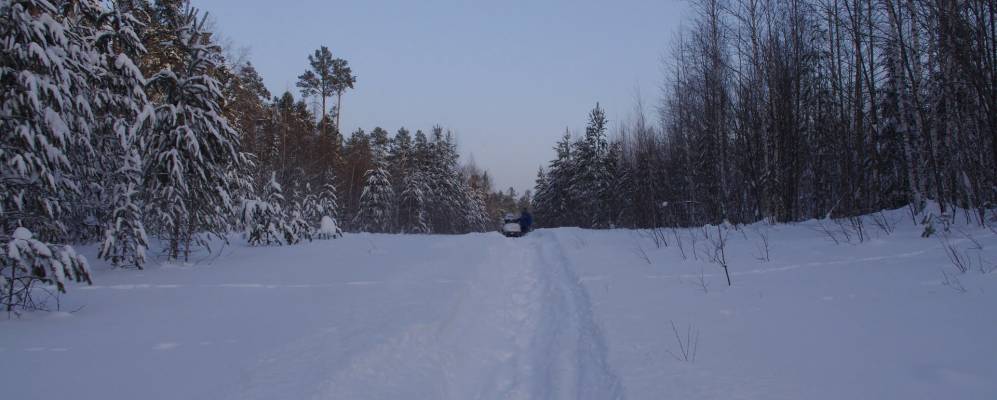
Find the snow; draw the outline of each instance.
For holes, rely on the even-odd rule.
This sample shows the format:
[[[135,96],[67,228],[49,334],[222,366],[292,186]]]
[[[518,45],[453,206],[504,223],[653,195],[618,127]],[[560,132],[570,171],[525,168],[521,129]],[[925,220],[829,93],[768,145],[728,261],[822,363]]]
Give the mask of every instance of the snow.
[[[339,237],[343,235],[342,230],[338,226],[334,218],[327,216],[322,216],[320,223],[320,227],[316,233],[319,238],[335,238]]]
[[[23,240],[28,240],[32,239],[33,235],[31,231],[23,227],[19,227],[14,230],[12,237],[16,239]]]
[[[919,237],[923,230],[900,210],[886,215],[899,225],[889,236],[869,223],[864,241],[834,244],[814,221],[790,225],[756,225],[729,231],[726,254],[734,286],[728,287],[721,267],[706,261],[711,246],[700,228],[665,232],[670,245],[657,247],[650,232],[625,230],[540,229],[516,240],[493,233],[446,236],[349,234],[340,239],[279,247],[251,247],[237,240],[214,255],[201,254],[194,265],[157,266],[153,259],[144,271],[93,268],[94,286],[71,284],[58,313],[35,312],[0,322],[0,382],[5,398],[209,399],[428,398],[455,399],[706,399],[725,398],[748,399],[991,399],[997,397],[997,319],[992,317],[997,291],[997,241],[997,234],[970,224],[953,227],[947,239]],[[974,261],[973,270],[957,274],[942,248],[947,242]],[[695,361],[684,361],[673,323],[681,339],[698,336]],[[768,237],[770,261],[764,262],[762,236]],[[52,385],[47,376],[60,376],[60,385]],[[691,234],[697,234],[695,259]]]

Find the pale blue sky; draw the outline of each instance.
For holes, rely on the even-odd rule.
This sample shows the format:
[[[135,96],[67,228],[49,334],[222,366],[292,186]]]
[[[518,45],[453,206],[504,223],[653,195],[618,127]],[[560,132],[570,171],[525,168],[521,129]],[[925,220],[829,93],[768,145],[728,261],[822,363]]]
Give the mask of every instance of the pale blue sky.
[[[352,1],[191,0],[195,6],[212,14],[222,35],[250,49],[249,57],[275,95],[289,89],[297,96],[296,77],[306,69],[308,55],[322,44],[328,46],[336,57],[347,59],[358,78],[355,89],[344,94],[341,126],[344,132],[380,126],[393,133],[402,125],[412,131],[440,124],[456,133],[464,162],[470,157],[494,177],[497,188],[532,189],[538,167],[553,157],[552,147],[566,127],[577,133],[584,128],[588,111],[599,101],[614,125],[631,112],[638,87],[649,106],[656,103],[661,76],[661,57],[666,52],[688,5],[683,0],[583,1]]]

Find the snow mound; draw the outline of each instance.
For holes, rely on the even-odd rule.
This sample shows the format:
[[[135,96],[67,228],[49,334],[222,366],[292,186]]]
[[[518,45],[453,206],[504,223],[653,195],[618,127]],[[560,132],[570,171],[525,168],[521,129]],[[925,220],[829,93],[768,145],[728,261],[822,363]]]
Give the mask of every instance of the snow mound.
[[[16,239],[23,240],[31,240],[33,237],[33,233],[28,229],[23,227],[19,227],[14,230],[12,237]]]

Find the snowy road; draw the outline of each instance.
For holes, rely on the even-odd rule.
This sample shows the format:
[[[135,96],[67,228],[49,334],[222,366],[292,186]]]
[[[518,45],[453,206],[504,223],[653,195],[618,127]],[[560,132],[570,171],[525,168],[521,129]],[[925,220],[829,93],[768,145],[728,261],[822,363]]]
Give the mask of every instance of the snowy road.
[[[565,267],[556,243],[539,234],[514,241],[496,237],[473,261],[470,279],[459,289],[443,318],[400,327],[386,341],[359,350],[344,367],[324,383],[317,397],[366,398],[516,399],[614,399],[623,397],[619,382],[607,364],[605,345],[594,320],[585,290]]]
[[[568,267],[558,242],[542,232],[514,240],[495,234],[445,237],[355,236],[342,241],[320,242],[295,248],[260,249],[236,248],[221,265],[165,268],[143,272],[108,271],[95,286],[74,288],[72,300],[87,307],[77,313],[9,321],[0,332],[5,352],[38,364],[30,368],[4,369],[4,378],[30,382],[15,398],[50,398],[83,392],[88,399],[107,394],[114,398],[228,398],[232,399],[315,398],[387,399],[406,398],[470,399],[623,399],[622,384],[607,363],[606,346],[585,290]],[[47,368],[70,381],[65,387],[30,379],[29,372]],[[102,370],[81,375],[70,372],[94,362]],[[89,339],[66,338],[57,328],[74,331]],[[107,382],[121,382],[108,394]],[[68,341],[79,344],[55,352]],[[119,330],[107,336],[107,323]],[[23,349],[42,349],[31,354]]]
[[[920,227],[901,222],[893,234],[871,231],[868,241],[835,244],[810,222],[790,225],[757,225],[730,232],[727,251],[734,286],[728,287],[722,269],[708,260],[711,230],[691,229],[672,232],[668,245],[657,246],[648,232],[567,228],[537,231],[515,240],[493,233],[452,236],[351,234],[341,239],[285,247],[255,248],[236,243],[211,256],[201,255],[194,266],[156,265],[145,271],[110,270],[98,264],[93,286],[72,286],[61,299],[64,312],[28,314],[19,319],[0,319],[0,398],[5,399],[483,399],[933,399],[943,398],[992,400],[997,397],[997,320],[992,317],[997,298],[997,235],[985,228],[964,226],[950,242],[975,265],[967,273],[955,274],[939,238],[922,239]],[[676,357],[695,333],[695,352],[689,361]],[[770,235],[771,261],[762,258],[761,234]],[[906,222],[902,210],[893,218]]]

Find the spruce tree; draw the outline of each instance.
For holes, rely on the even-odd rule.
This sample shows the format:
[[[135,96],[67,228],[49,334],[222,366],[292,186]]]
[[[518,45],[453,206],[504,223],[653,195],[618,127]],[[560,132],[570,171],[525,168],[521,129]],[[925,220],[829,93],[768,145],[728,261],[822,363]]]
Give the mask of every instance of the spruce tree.
[[[65,280],[91,281],[85,258],[76,255],[71,247],[51,244],[65,237],[65,225],[61,219],[70,197],[79,193],[73,160],[81,158],[77,153],[88,151],[90,130],[93,119],[89,82],[95,77],[90,46],[66,24],[59,10],[47,1],[0,1],[0,131],[0,165],[4,166],[0,178],[0,243],[6,243],[0,251],[0,298],[8,311],[39,306],[32,296],[32,284],[38,281],[55,284],[59,291],[65,291]]]
[[[152,127],[154,111],[145,94],[145,77],[134,62],[145,50],[136,32],[137,21],[128,9],[114,2],[111,9],[96,9],[98,15],[93,16],[96,26],[93,45],[98,55],[99,88],[95,92],[95,111],[98,115],[93,146],[96,153],[90,164],[95,166],[96,181],[100,183],[97,198],[89,200],[97,206],[103,227],[104,235],[99,254],[101,258],[111,261],[112,265],[142,268],[148,243],[144,226],[141,200],[142,176],[141,143]],[[107,211],[99,210],[106,206]]]
[[[607,168],[608,143],[606,134],[607,122],[604,112],[597,103],[595,108],[591,111],[585,135],[581,140],[575,143],[575,173],[572,177],[570,185],[573,198],[579,199],[578,210],[580,219],[578,223],[584,227],[608,227],[611,206],[606,199],[611,195],[610,188],[612,177]]]
[[[243,200],[242,216],[245,229],[245,237],[250,245],[272,245],[293,244],[299,241],[299,227],[290,221],[283,205],[285,201],[282,188],[276,179],[276,174],[272,173],[270,179],[264,184],[260,193],[260,199],[249,199]]]
[[[221,112],[220,103],[223,99],[219,83],[210,73],[221,66],[218,46],[211,43],[204,29],[204,21],[195,9],[189,8],[175,20],[169,22],[178,40],[175,44],[182,56],[182,67],[162,70],[150,79],[149,85],[161,100],[156,106],[156,123],[145,150],[145,190],[149,199],[146,210],[148,220],[152,223],[155,233],[167,241],[166,252],[171,259],[188,259],[192,245],[207,245],[207,234],[222,238],[229,227],[229,218],[234,206],[231,193],[237,186],[228,172],[239,169],[244,157],[239,151],[239,135],[228,123]]]
[[[427,177],[428,176],[431,190],[430,201],[430,219],[433,232],[440,233],[456,233],[461,230],[466,212],[464,208],[465,204],[466,194],[463,190],[463,182],[458,170],[458,157],[452,135],[448,132],[445,136],[441,127],[437,126],[433,130],[433,138],[429,145]]]
[[[402,233],[430,233],[430,229],[427,221],[428,217],[426,194],[430,191],[424,175],[421,171],[411,171],[405,175],[402,185],[402,190],[399,196],[398,209],[397,213],[398,217],[398,231]]]
[[[576,226],[580,224],[577,218],[576,199],[572,184],[573,178],[576,174],[576,163],[574,157],[574,152],[570,134],[566,131],[555,147],[556,159],[551,161],[544,180],[545,186],[538,186],[536,191],[538,197],[535,210],[538,219],[543,221],[544,226]]]
[[[549,225],[554,216],[552,210],[553,208],[551,202],[552,192],[552,188],[547,174],[542,167],[538,169],[535,187],[536,192],[531,201],[531,207],[533,211],[536,226],[554,226]]]
[[[393,231],[392,226],[394,212],[395,196],[391,183],[386,160],[385,143],[375,138],[372,133],[372,141],[375,141],[373,160],[373,168],[367,171],[365,182],[359,201],[359,208],[352,224],[362,231],[384,233]]]
[[[319,192],[316,199],[314,213],[305,215],[310,219],[318,218],[319,226],[315,236],[320,239],[330,239],[342,236],[342,231],[339,226],[338,217],[339,213],[338,208],[337,190],[330,174],[330,176]]]

